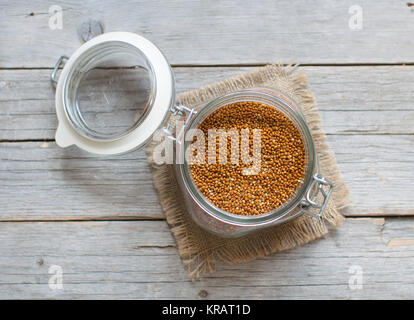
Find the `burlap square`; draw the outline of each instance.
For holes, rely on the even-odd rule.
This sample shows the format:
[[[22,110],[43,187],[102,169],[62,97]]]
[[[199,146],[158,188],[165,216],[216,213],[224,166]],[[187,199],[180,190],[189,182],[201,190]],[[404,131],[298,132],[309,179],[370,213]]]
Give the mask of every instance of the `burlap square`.
[[[194,223],[183,204],[182,196],[178,187],[171,165],[157,165],[153,162],[151,157],[153,145],[148,146],[149,161],[152,165],[154,184],[159,194],[159,199],[172,233],[175,238],[178,250],[184,264],[188,267],[189,275],[192,280],[198,279],[203,273],[215,271],[216,261],[221,260],[227,263],[244,263],[263,256],[302,245],[325,235],[328,231],[327,224],[337,226],[344,220],[338,210],[348,205],[348,190],[338,169],[334,153],[329,149],[326,143],[327,138],[322,128],[320,117],[315,102],[313,94],[309,88],[306,76],[303,72],[299,72],[296,67],[282,67],[278,65],[269,65],[250,72],[246,73],[188,92],[180,94],[178,98],[178,103],[191,107],[208,101],[217,96],[240,89],[263,86],[275,88],[293,98],[302,109],[314,139],[319,159],[321,173],[335,184],[334,190],[329,203],[321,219],[313,218],[306,214],[290,222],[258,231],[240,238],[226,239],[210,234]]]

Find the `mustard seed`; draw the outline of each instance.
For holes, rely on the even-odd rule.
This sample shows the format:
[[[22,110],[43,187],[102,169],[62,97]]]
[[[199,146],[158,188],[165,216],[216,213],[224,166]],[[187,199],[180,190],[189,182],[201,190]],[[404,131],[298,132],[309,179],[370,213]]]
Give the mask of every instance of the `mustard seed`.
[[[199,129],[203,131],[207,146],[209,129],[222,129],[227,130],[236,129],[240,136],[242,129],[248,128],[251,133],[253,129],[261,129],[260,171],[256,174],[247,175],[243,169],[251,167],[251,164],[245,164],[239,158],[237,166],[230,162],[231,138],[228,136],[227,147],[227,163],[219,163],[219,139],[216,140],[216,160],[214,164],[209,164],[208,153],[205,153],[205,163],[190,165],[191,174],[194,182],[206,199],[219,208],[228,212],[240,215],[257,215],[269,212],[277,208],[290,199],[303,179],[305,164],[305,151],[303,139],[299,131],[292,121],[280,111],[270,106],[257,102],[237,102],[223,107],[213,112],[199,125]],[[247,152],[251,155],[253,148],[250,140]],[[239,151],[243,152],[241,143],[239,140]]]

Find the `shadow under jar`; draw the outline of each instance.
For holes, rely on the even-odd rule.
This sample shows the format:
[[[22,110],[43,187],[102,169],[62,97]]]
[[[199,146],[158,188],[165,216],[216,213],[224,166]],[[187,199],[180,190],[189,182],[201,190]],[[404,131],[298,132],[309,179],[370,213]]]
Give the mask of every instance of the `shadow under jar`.
[[[281,224],[306,213],[317,218],[321,217],[333,188],[332,184],[319,173],[318,161],[313,139],[302,113],[295,102],[282,93],[270,88],[253,88],[229,93],[193,108],[175,105],[175,84],[171,67],[159,49],[148,40],[136,34],[125,32],[114,32],[101,35],[85,43],[67,60],[58,80],[57,75],[60,64],[67,58],[63,56],[59,59],[51,75],[51,81],[56,87],[55,103],[58,122],[55,138],[58,145],[64,147],[75,145],[88,152],[104,155],[120,154],[144,147],[158,130],[167,134],[167,138],[173,140],[176,154],[184,160],[174,164],[176,177],[183,194],[188,211],[196,223],[206,230],[222,237],[237,237],[263,228]],[[191,175],[190,165],[185,157],[186,151],[192,142],[184,138],[190,130],[198,128],[205,119],[216,110],[237,102],[253,102],[266,105],[282,113],[298,131],[303,141],[304,151],[303,177],[290,198],[269,212],[253,215],[238,215],[219,208],[209,201],[198,188]],[[169,120],[172,114],[184,120],[181,128],[174,136]],[[122,102],[114,104],[122,109],[107,104],[108,94],[112,92]],[[98,89],[97,84],[105,84]]]

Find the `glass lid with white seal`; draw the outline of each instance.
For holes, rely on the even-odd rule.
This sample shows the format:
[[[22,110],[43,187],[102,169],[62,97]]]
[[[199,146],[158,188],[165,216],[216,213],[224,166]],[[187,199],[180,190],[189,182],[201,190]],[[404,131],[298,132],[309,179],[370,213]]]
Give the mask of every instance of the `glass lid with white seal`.
[[[67,58],[63,56],[59,59],[52,74],[51,79],[56,85],[56,109],[58,120],[58,126],[55,137],[57,145],[64,147],[75,145],[89,152],[100,154],[120,154],[141,147],[150,139],[155,131],[163,125],[175,98],[173,73],[169,64],[164,56],[156,46],[148,40],[136,34],[127,32],[111,32],[96,37],[82,45],[66,62],[58,80],[56,80],[56,74],[61,62]]]

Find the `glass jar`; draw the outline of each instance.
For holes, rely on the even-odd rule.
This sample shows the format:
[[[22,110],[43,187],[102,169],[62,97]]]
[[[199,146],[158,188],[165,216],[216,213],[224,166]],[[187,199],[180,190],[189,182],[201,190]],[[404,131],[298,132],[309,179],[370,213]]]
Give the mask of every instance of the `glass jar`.
[[[97,154],[121,154],[142,147],[149,141],[156,130],[165,125],[169,111],[175,100],[174,77],[170,66],[162,53],[156,46],[146,39],[136,34],[125,32],[112,32],[95,37],[78,48],[67,61],[58,79],[57,72],[60,65],[68,57],[62,56],[57,62],[51,76],[51,81],[56,87],[55,103],[58,120],[58,126],[55,136],[56,143],[63,148],[74,144],[89,152]],[[138,107],[135,100],[123,107],[124,101],[120,102],[121,108],[114,108],[108,100],[111,92],[119,96],[126,93],[122,86],[129,86],[130,99],[138,98],[143,93],[143,101]],[[87,119],[91,112],[98,107],[105,110],[98,110],[105,114],[106,122],[99,119]],[[87,87],[97,95],[96,99],[92,99],[94,95],[82,94],[81,90]],[[125,124],[115,130],[108,130],[119,121]],[[127,113],[124,117],[119,116],[132,108],[136,113]],[[89,77],[95,74],[95,79]]]
[[[64,147],[75,145],[89,152],[100,154],[117,154],[126,152],[145,146],[157,129],[163,129],[175,143],[176,151],[185,162],[174,164],[177,181],[184,196],[186,206],[194,221],[206,230],[224,237],[236,237],[263,228],[283,223],[306,213],[315,217],[320,217],[327,203],[333,187],[319,172],[317,155],[313,139],[303,115],[295,102],[282,93],[270,88],[253,88],[229,93],[193,108],[174,105],[175,94],[173,73],[167,61],[159,49],[148,40],[135,34],[124,32],[115,32],[101,35],[89,41],[79,48],[68,60],[58,80],[55,77],[62,60],[67,59],[64,55],[58,60],[51,76],[51,80],[56,86],[56,110],[59,122],[55,137],[57,145]],[[305,170],[303,179],[291,198],[282,205],[271,212],[258,215],[244,216],[234,214],[221,210],[206,199],[198,189],[192,179],[189,164],[184,156],[189,144],[185,137],[188,130],[197,128],[204,119],[214,111],[230,103],[249,101],[263,103],[278,110],[290,119],[302,136],[305,149]],[[145,70],[148,87],[145,91],[145,102],[136,117],[127,117],[131,122],[121,130],[112,130],[107,133],[103,130],[114,126],[91,125],[86,119],[87,113],[96,106],[86,99],[86,109],[84,98],[79,92],[85,88],[93,92],[95,81],[90,88],[85,83],[85,79],[96,70],[114,70],[123,74],[130,71]],[[173,134],[168,123],[171,114],[183,116],[183,124],[177,135]],[[106,99],[106,93],[104,88],[102,94]],[[114,82],[109,82],[111,90]],[[133,96],[136,88],[132,87]]]
[[[283,223],[306,213],[315,217],[320,217],[327,203],[333,187],[319,172],[317,154],[312,136],[301,111],[295,102],[280,92],[270,88],[251,88],[232,92],[216,98],[205,104],[195,107],[195,111],[186,125],[184,131],[197,128],[212,112],[232,103],[248,101],[262,103],[276,109],[289,118],[299,131],[304,142],[305,156],[305,169],[303,179],[290,199],[282,205],[270,212],[258,215],[238,215],[227,212],[215,206],[205,198],[193,181],[187,160],[182,164],[175,165],[177,180],[183,192],[186,206],[195,221],[203,228],[220,236],[235,237],[263,228]],[[176,144],[181,155],[185,159],[184,154],[191,142],[185,141],[181,144]],[[318,212],[312,212],[310,208],[316,208]],[[320,195],[320,203],[316,201]]]

